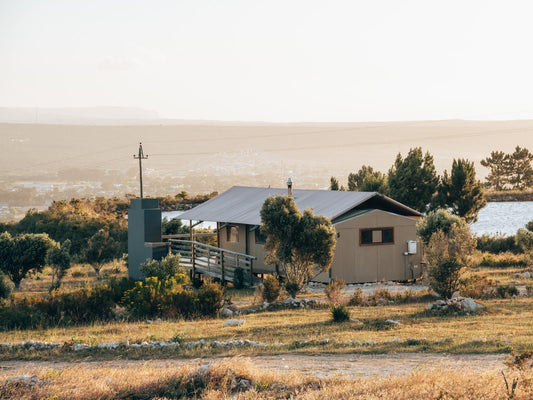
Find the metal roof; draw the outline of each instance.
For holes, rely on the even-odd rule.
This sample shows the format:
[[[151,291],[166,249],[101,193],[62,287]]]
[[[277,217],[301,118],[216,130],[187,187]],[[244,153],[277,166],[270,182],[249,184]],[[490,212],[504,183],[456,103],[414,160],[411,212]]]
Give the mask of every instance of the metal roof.
[[[221,194],[180,215],[179,218],[185,220],[196,220],[255,225],[261,225],[260,209],[268,196],[287,195],[287,189],[234,186]],[[382,205],[389,211],[393,211],[402,215],[420,216],[420,213],[406,206],[376,192],[362,192],[294,189],[292,195],[299,210],[312,209],[315,215],[323,215],[333,220],[369,200],[373,199],[371,208],[376,208],[376,202]]]

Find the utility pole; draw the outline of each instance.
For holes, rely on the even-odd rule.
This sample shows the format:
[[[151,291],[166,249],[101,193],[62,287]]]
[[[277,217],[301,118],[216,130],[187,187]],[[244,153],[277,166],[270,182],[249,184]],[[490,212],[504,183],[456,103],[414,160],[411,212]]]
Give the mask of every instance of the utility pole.
[[[133,155],[133,158],[139,160],[140,186],[140,197],[142,200],[143,196],[143,192],[142,175],[142,160],[144,159],[148,159],[148,155],[145,156],[143,152],[142,143],[140,143],[139,147],[139,151],[138,155]]]

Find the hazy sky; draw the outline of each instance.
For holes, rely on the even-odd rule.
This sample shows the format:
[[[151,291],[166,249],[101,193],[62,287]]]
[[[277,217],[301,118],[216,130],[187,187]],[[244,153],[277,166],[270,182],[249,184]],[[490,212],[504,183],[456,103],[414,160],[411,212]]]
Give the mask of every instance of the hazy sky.
[[[365,1],[259,0],[168,1],[100,0],[0,0],[0,107],[126,106],[151,109],[168,118],[282,121],[353,121],[463,118],[470,119],[496,119],[533,118],[533,1],[493,1],[369,0]]]

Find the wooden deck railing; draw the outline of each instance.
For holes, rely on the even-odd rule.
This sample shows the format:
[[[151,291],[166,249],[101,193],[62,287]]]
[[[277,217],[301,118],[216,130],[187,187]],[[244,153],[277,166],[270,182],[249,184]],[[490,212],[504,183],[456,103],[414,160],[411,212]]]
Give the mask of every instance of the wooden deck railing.
[[[243,273],[243,285],[248,286],[253,286],[253,262],[256,258],[252,256],[241,253],[226,250],[199,242],[179,239],[169,239],[172,254],[181,254],[180,265],[192,271],[193,275],[199,273],[207,275],[224,281],[235,282],[235,271],[240,268]]]

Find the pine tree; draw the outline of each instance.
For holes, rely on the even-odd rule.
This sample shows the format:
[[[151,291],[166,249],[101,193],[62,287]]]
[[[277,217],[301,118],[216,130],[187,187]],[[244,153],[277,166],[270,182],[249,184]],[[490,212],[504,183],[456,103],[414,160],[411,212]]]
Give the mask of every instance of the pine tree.
[[[332,176],[330,179],[330,187],[329,189],[333,191],[338,191],[339,189],[339,184],[338,180],[334,177]]]
[[[454,159],[450,177],[445,170],[438,191],[438,202],[440,206],[444,206],[450,209],[452,213],[463,218],[468,222],[473,222],[477,221],[478,212],[487,204],[481,182],[476,180],[475,173],[474,163],[464,159]]]
[[[527,149],[516,146],[515,150],[509,157],[509,168],[511,173],[509,181],[512,186],[513,184],[513,189],[520,190],[524,190],[533,187],[533,169],[531,164],[533,160],[533,154]]]
[[[509,182],[509,156],[502,151],[492,151],[490,157],[481,160],[481,165],[490,169],[490,172],[486,179],[488,186],[498,191],[504,190],[506,186]]]
[[[374,171],[373,167],[364,165],[355,173],[350,173],[348,177],[348,190],[351,191],[376,192],[387,195],[389,192],[388,184],[386,175],[379,171]]]
[[[437,190],[438,182],[438,178],[436,173],[432,156],[427,152],[423,155],[422,149],[419,147],[410,150],[404,160],[399,152],[394,164],[389,171],[388,182],[391,197],[396,200],[410,207],[422,212],[427,211]]]

